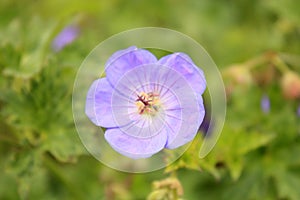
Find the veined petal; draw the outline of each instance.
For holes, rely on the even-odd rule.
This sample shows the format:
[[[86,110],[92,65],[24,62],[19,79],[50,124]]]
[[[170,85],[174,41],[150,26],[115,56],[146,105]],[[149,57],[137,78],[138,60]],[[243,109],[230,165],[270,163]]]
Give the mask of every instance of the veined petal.
[[[196,92],[202,94],[205,90],[206,86],[206,82],[205,77],[203,71],[196,66],[193,62],[189,56],[183,53],[175,53],[168,55],[161,58],[158,62],[158,64],[166,66],[171,68],[175,70],[184,76],[191,86],[195,91]]]
[[[118,96],[125,96],[119,92],[113,93],[113,107],[117,123],[130,124],[130,125],[119,128],[124,132],[134,137],[143,138],[154,135],[162,128],[168,133],[167,148],[175,148],[185,144],[193,139],[204,117],[202,97],[200,93],[196,93],[191,84],[181,73],[165,65],[151,64],[149,65],[144,65],[129,71],[121,78],[115,87],[116,91],[121,91],[126,94],[135,95],[141,92],[154,92],[158,94],[161,105],[162,112],[157,113],[148,120],[143,120],[143,117],[137,118],[130,117],[132,113],[138,115],[134,100],[135,96],[134,95],[131,103],[128,99],[122,99]],[[133,104],[132,108],[128,107]],[[137,92],[131,92],[135,90]]]
[[[107,62],[105,66],[106,75],[109,82],[114,86],[123,75],[130,70],[138,66],[147,64],[156,63],[157,61],[156,57],[153,54],[146,50],[142,49],[138,49],[137,47],[133,46],[128,48],[127,49],[118,51],[111,56]]]
[[[165,127],[168,132],[168,139],[167,143],[166,148],[176,148],[183,145],[192,140],[195,136],[200,125],[203,120],[204,115],[204,111],[203,102],[201,94],[196,92],[189,81],[179,72],[174,69],[167,68],[162,65],[160,69],[166,68],[166,72],[156,70],[160,72],[157,76],[160,80],[164,87],[161,91],[160,95],[163,106],[165,110],[165,116],[164,121]]]
[[[111,101],[113,89],[105,77],[94,81],[89,90],[87,95],[85,111],[86,115],[89,117],[92,122],[98,126],[107,127],[115,127],[117,126],[114,119],[112,110]]]
[[[162,66],[154,64],[148,64],[133,69],[124,74],[123,76],[114,87],[115,91],[113,92],[112,99],[112,105],[113,111],[117,124],[124,124],[129,125],[119,128],[124,132],[129,134],[129,135],[143,138],[155,135],[158,132],[162,129],[164,125],[163,121],[153,116],[158,115],[162,118],[163,113],[159,108],[158,104],[156,113],[152,116],[150,115],[139,114],[137,103],[138,96],[142,93],[149,93],[153,92],[157,94],[162,86],[161,85],[157,85],[159,76],[157,72]],[[165,73],[169,72],[165,68]],[[176,73],[173,69],[172,71]],[[123,98],[126,96],[128,98]]]
[[[181,146],[193,140],[197,133],[198,129],[200,126],[203,120],[205,115],[205,111],[202,98],[199,94],[197,98],[199,106],[198,112],[193,112],[189,109],[185,111],[183,109],[183,113],[187,111],[191,115],[185,115],[186,117],[182,120],[181,124],[179,124],[179,120],[174,119],[174,117],[172,117],[166,118],[166,124],[170,124],[168,125],[174,128],[172,129],[168,129],[168,137],[169,135],[168,142],[165,148],[172,149],[173,149]],[[177,111],[175,111],[169,112],[168,116],[175,116]],[[189,124],[190,123],[193,122],[193,126],[187,124]],[[177,131],[175,135],[173,130]]]
[[[156,135],[151,137],[145,138],[139,138],[135,137],[125,134],[122,130],[115,128],[111,129],[106,130],[105,134],[105,138],[107,141],[112,147],[114,149],[121,154],[134,159],[145,158],[149,157],[163,149],[166,143],[167,139],[167,132],[163,131]]]

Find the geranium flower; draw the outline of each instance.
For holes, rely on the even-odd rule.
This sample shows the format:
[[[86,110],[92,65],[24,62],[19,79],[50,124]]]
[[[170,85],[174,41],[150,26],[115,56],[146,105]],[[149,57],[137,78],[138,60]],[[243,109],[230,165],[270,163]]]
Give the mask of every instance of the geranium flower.
[[[79,33],[79,29],[77,26],[71,25],[66,27],[53,39],[52,46],[53,50],[57,52],[61,50],[67,45],[71,43],[78,37]]]
[[[269,113],[270,111],[270,100],[268,96],[267,95],[263,95],[262,99],[261,100],[261,108],[264,113]]]
[[[126,49],[118,51],[110,57],[105,66],[106,77],[94,81],[88,91],[86,102],[86,114],[95,125],[107,128],[104,134],[105,138],[112,148],[121,154],[134,159],[150,157],[164,148],[173,149],[181,146],[191,141],[195,136],[205,114],[203,103],[202,95],[206,87],[206,81],[203,72],[192,61],[185,53],[174,53],[158,59],[147,50],[130,47]]]

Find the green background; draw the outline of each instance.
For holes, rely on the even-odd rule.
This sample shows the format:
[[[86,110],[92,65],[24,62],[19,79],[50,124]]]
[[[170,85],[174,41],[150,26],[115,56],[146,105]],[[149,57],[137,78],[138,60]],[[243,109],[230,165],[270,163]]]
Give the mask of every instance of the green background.
[[[262,1],[230,0],[186,0],[123,1],[119,0],[103,1],[57,0],[35,1],[1,0],[0,5],[0,170],[0,199],[147,199],[233,199],[300,199],[300,116],[296,114],[299,106],[299,95],[288,99],[284,94],[290,89],[298,94],[300,65],[300,2],[296,0],[266,0]],[[191,147],[181,158],[164,170],[143,174],[128,174],[115,171],[101,164],[86,151],[80,141],[75,129],[72,114],[72,90],[76,72],[82,61],[97,44],[114,34],[129,29],[146,26],[163,27],[179,31],[192,37],[207,50],[219,68],[224,78],[227,94],[227,116],[223,132],[213,151],[206,157],[200,160],[197,153],[203,137],[201,132]],[[74,41],[57,53],[51,47],[52,41],[63,28],[70,25],[78,27],[81,32]],[[158,186],[152,183],[172,176],[171,183],[178,179],[184,191],[183,195],[168,184]],[[269,111],[264,112],[261,108],[261,100],[264,95],[268,96],[271,106]],[[286,76],[288,72],[292,72],[294,76]]]

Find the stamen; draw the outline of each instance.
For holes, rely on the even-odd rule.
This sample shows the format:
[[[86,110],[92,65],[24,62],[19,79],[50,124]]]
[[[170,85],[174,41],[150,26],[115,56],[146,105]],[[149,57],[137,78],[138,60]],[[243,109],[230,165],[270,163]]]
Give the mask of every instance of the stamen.
[[[155,93],[152,92],[148,93],[142,92],[138,95],[136,96],[138,97],[136,100],[136,105],[138,109],[138,113],[141,114],[145,113],[153,115],[154,114],[159,110],[159,95]]]

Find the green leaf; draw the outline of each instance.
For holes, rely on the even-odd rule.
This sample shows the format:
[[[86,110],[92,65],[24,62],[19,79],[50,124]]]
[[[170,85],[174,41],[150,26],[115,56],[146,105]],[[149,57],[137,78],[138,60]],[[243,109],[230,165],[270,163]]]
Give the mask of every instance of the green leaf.
[[[36,181],[41,181],[41,177],[44,172],[41,165],[41,156],[40,152],[28,147],[28,148],[21,149],[21,151],[15,153],[11,153],[10,160],[6,163],[5,168],[5,172],[15,178],[16,181],[18,185],[18,193],[21,199],[27,199],[31,192],[31,190],[36,186],[34,186]]]
[[[288,198],[294,200],[300,199],[300,192],[299,188],[300,182],[300,173],[299,168],[300,166],[298,166],[296,173],[288,169],[280,170],[279,168],[277,171],[276,178],[275,178],[278,191],[279,198],[283,198],[281,199]]]
[[[41,70],[45,63],[46,55],[49,48],[50,40],[52,39],[52,35],[55,29],[55,25],[53,23],[49,23],[45,24],[40,18],[36,17],[24,26],[21,20],[17,18],[10,23],[6,32],[8,34],[4,34],[3,38],[5,38],[0,45],[0,47],[3,46],[11,45],[14,49],[15,54],[20,56],[18,63],[8,61],[4,63],[5,67],[3,71],[3,75],[11,77],[16,77],[24,79],[28,79],[31,78]],[[26,32],[26,34],[22,33]]]
[[[79,155],[82,155],[87,153],[84,148],[82,143],[80,141],[75,129],[67,130],[63,130],[59,129],[55,131],[54,131],[50,134],[48,134],[46,139],[44,141],[41,148],[45,151],[47,151],[51,153],[58,161],[63,162],[72,162],[72,163],[76,162]]]
[[[20,138],[26,138],[30,143],[32,145],[41,147],[44,151],[48,151],[60,161],[65,162],[75,162],[76,156],[86,153],[80,141],[74,126],[71,108],[71,104],[72,78],[75,72],[69,68],[46,68],[41,72],[40,76],[31,80],[28,88],[24,88],[19,92],[8,91],[4,96],[4,100],[7,106],[2,111],[7,121],[10,125],[15,127]]]

